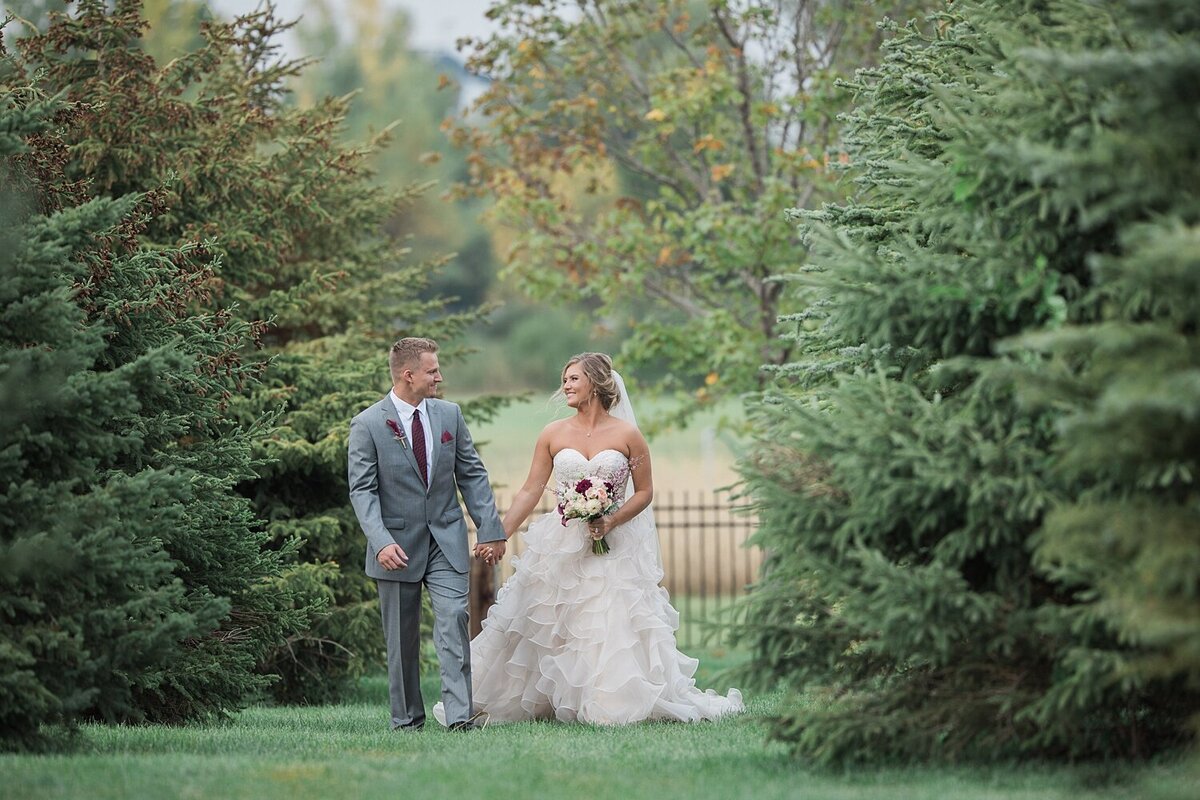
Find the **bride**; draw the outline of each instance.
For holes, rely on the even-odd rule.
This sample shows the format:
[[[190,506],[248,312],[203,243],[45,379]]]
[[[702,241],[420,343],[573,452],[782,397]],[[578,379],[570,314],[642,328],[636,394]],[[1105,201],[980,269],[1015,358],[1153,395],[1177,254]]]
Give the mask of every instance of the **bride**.
[[[529,475],[503,520],[506,537],[511,538],[538,504],[550,479],[571,485],[588,476],[611,484],[620,507],[595,521],[563,520],[552,511],[532,523],[525,535],[525,552],[513,562],[514,574],[500,590],[478,636],[471,643],[472,682],[475,710],[493,722],[548,719],[610,725],[652,720],[699,721],[742,711],[741,693],[732,688],[726,696],[696,688],[693,676],[699,662],[677,651],[674,634],[680,620],[663,587],[656,528],[650,506],[653,488],[649,447],[639,430],[621,378],[606,354],[586,353],[573,357],[563,369],[561,391],[574,416],[549,423],[538,438]],[[502,542],[477,545],[476,555],[493,564],[505,553]],[[600,539],[608,546],[608,553],[594,553]],[[433,710],[436,718],[445,724],[440,702]],[[626,497],[630,476],[634,492]]]

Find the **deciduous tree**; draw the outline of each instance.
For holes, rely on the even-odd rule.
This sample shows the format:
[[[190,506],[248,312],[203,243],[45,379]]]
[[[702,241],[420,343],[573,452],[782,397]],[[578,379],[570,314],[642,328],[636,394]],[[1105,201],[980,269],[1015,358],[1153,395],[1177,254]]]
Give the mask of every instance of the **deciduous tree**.
[[[778,336],[777,322],[787,286],[772,278],[803,260],[803,246],[783,209],[818,204],[837,196],[830,167],[845,159],[835,119],[849,96],[835,81],[875,58],[876,20],[885,13],[903,13],[921,3],[784,2],[748,0],[642,2],[506,0],[488,10],[500,32],[472,46],[468,67],[493,81],[468,116],[452,127],[453,140],[471,149],[469,188],[495,198],[494,221],[512,231],[505,272],[539,300],[586,307],[594,323],[625,333],[624,363],[641,371],[657,388],[687,392],[683,411],[709,399],[759,388],[760,365],[788,362],[792,345]]]

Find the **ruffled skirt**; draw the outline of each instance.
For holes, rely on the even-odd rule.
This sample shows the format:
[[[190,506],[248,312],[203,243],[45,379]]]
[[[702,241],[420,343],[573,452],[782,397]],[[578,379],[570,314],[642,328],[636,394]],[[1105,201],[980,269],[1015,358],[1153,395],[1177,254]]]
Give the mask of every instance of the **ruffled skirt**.
[[[501,589],[471,648],[475,711],[486,711],[491,722],[550,719],[608,725],[654,720],[698,721],[712,719],[744,710],[740,692],[732,688],[726,696],[697,689],[693,676],[699,663],[676,649],[675,635],[680,619],[662,586],[651,514],[645,513],[608,533],[609,554],[593,555],[584,522],[573,521],[564,527],[555,513],[536,519],[525,535],[526,550],[514,563],[514,574]],[[439,703],[433,713],[444,725]]]

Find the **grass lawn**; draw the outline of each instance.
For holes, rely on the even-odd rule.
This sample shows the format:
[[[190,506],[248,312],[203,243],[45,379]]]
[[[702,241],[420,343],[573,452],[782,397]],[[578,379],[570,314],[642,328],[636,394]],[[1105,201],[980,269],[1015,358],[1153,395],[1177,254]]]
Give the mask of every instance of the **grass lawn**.
[[[848,800],[866,798],[1047,799],[1196,797],[1186,769],[1178,764],[1110,772],[1094,767],[1028,767],[875,769],[833,774],[804,768],[780,746],[766,743],[756,714],[773,711],[785,700],[779,694],[749,698],[750,714],[716,723],[692,725],[658,723],[618,728],[542,723],[513,724],[470,733],[448,733],[432,723],[416,734],[391,733],[386,726],[386,687],[383,677],[365,678],[352,702],[335,706],[248,709],[226,723],[175,728],[87,726],[79,750],[68,756],[0,756],[0,798],[389,798],[471,798],[537,800],[541,798],[617,798],[627,800],[802,798]],[[702,661],[701,685],[731,658],[710,656]],[[426,700],[436,699],[436,681],[426,680]]]

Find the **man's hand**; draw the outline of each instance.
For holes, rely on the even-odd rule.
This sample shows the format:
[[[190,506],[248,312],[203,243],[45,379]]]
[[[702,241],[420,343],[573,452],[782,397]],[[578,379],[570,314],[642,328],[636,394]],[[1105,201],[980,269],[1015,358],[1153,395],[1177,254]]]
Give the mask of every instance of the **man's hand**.
[[[499,562],[504,556],[506,549],[506,541],[498,541],[496,542],[486,542],[477,544],[474,551],[475,557],[484,559],[485,563],[489,565],[493,565]]]
[[[404,569],[407,565],[408,561],[408,556],[399,545],[393,543],[384,547],[377,555],[377,561],[384,568],[388,570]]]

